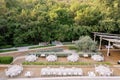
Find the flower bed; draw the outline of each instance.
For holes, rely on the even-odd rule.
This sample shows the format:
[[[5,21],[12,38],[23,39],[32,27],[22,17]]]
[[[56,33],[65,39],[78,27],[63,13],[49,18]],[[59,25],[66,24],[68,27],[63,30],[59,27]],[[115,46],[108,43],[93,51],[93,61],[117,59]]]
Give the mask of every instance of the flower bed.
[[[0,64],[9,64],[13,61],[13,57],[9,56],[2,56],[4,57],[0,57]]]

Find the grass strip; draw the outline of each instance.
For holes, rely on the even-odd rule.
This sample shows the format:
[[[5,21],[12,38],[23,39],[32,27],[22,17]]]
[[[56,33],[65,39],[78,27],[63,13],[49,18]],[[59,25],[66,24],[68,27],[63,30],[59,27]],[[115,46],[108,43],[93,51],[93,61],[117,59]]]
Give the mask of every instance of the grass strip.
[[[60,62],[24,62],[21,64],[26,65],[93,65],[94,63],[86,62],[64,62],[66,63]],[[97,65],[101,64],[106,65],[104,64],[109,65],[111,65],[111,63],[107,62],[99,62],[95,63],[95,64],[99,64]]]

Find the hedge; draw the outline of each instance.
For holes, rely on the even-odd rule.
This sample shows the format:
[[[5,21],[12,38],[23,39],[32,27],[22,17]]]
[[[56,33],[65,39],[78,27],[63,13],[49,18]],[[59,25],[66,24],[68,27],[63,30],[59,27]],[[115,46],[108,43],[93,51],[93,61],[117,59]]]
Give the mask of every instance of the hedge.
[[[9,50],[0,50],[0,53],[5,52],[16,51],[19,49],[11,49]]]
[[[0,58],[0,64],[9,64],[13,61],[13,57],[9,56],[3,56],[1,57]]]

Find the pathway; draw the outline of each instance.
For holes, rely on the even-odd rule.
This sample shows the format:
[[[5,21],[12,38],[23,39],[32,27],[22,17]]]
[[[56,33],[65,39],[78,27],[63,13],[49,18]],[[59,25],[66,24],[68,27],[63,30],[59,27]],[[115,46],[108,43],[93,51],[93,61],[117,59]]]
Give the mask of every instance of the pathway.
[[[120,80],[120,77],[86,77],[88,76],[82,77],[83,76],[79,77],[58,77],[44,78],[25,78],[11,79],[7,79],[10,80]]]

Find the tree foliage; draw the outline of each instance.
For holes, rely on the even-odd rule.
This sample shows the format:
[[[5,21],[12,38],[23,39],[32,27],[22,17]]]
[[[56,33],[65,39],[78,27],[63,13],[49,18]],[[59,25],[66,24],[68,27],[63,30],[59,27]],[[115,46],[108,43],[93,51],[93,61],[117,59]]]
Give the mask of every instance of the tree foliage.
[[[67,2],[63,1],[49,0],[0,0],[0,47],[8,45],[17,46],[24,44],[37,44],[44,41],[49,42],[55,40],[66,41],[70,41],[78,39],[80,35],[90,35],[91,32],[96,31],[102,32],[115,33],[119,34],[120,32],[120,0],[67,0]]]
[[[92,40],[89,36],[81,36],[78,41],[75,42],[76,46],[78,49],[78,50],[82,51],[81,50],[86,52],[90,51],[91,52],[96,51],[97,45],[96,47],[97,43]]]

